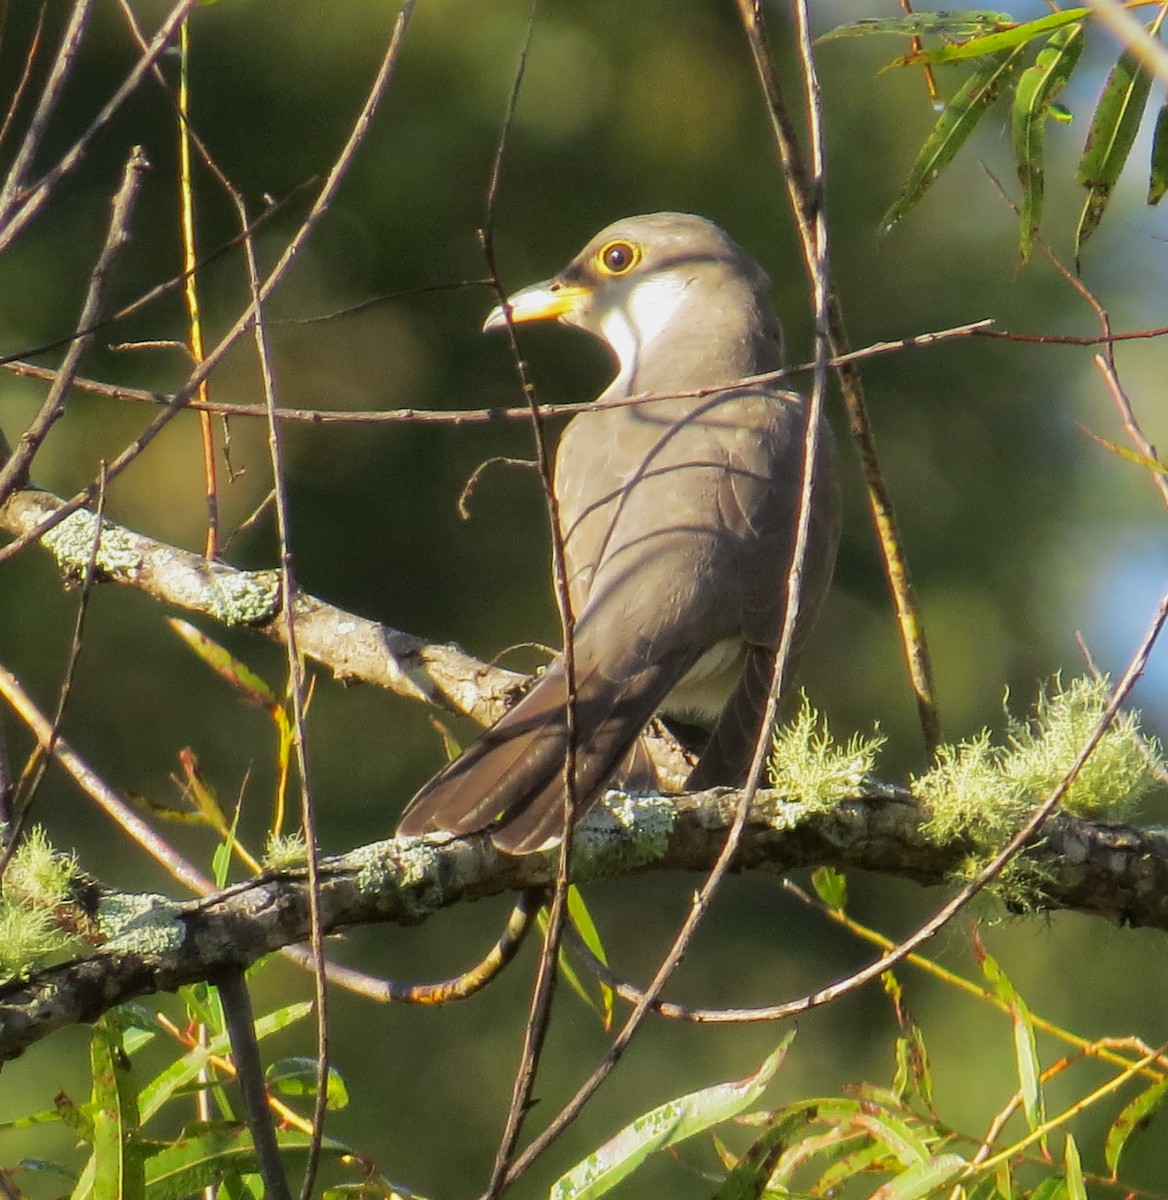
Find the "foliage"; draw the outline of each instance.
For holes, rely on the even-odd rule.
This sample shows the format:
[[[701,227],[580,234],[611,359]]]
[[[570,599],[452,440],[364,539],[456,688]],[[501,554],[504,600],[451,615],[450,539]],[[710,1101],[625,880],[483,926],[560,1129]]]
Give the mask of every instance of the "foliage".
[[[817,811],[838,801],[839,797],[856,791],[874,768],[877,755],[885,740],[878,732],[868,736],[853,734],[842,748],[833,741],[825,718],[814,710],[805,692],[801,697],[799,710],[791,719],[778,725],[773,734],[768,770],[771,785],[785,797],[812,811]]]
[[[0,1135],[44,1125],[63,1125],[71,1131],[84,1155],[81,1166],[42,1160],[10,1163],[9,1180],[48,1174],[71,1182],[73,1200],[176,1200],[208,1187],[224,1188],[220,1195],[242,1197],[262,1195],[251,1137],[239,1114],[229,1042],[215,988],[200,985],[181,990],[187,1025],[185,1031],[164,1015],[134,1005],[111,1010],[96,1022],[91,1037],[91,1091],[88,1100],[77,1100],[62,1090],[54,1098],[53,1107],[1,1124]],[[276,1136],[282,1159],[291,1167],[302,1161],[310,1140],[310,1123],[279,1097],[314,1098],[317,1064],[290,1057],[273,1062],[267,1071],[271,1107],[280,1124]],[[366,1160],[336,1139],[325,1138],[321,1148],[326,1158],[344,1167],[344,1175],[356,1176],[365,1197],[401,1194]],[[255,1020],[256,1038],[263,1041],[311,1015],[310,1003],[297,1002],[276,1008]],[[343,1108],[349,1100],[340,1074],[329,1071],[327,1108]],[[201,1106],[212,1101],[218,1116]],[[343,1194],[341,1184],[324,1195]],[[146,1066],[162,1056],[163,1066]]]
[[[1078,68],[1092,9],[1080,6],[1024,22],[1014,21],[1008,13],[954,11],[912,14],[901,18],[857,20],[824,36],[823,40],[882,34],[914,38],[914,50],[889,64],[895,67],[917,66],[931,73],[934,66],[969,61],[973,71],[942,109],[899,195],[882,220],[890,228],[914,208],[1003,94],[1011,94],[1012,143],[1021,193],[1019,251],[1023,265],[1029,258],[1042,220],[1045,189],[1045,136],[1048,119],[1069,120],[1071,115],[1055,102]],[[1086,194],[1075,232],[1076,261],[1105,213],[1116,184],[1129,159],[1151,93],[1152,69],[1131,51],[1123,51],[1111,69],[1089,124],[1075,178]],[[1149,165],[1148,205],[1158,204],[1168,186],[1168,107],[1165,103],[1156,119]],[[925,36],[938,38],[941,45],[926,49],[919,42]],[[1166,13],[1162,6],[1150,29],[1156,34]],[[1038,42],[1032,65],[1022,67]]]
[[[59,853],[52,848],[43,829],[38,826],[32,828],[13,854],[4,873],[0,896],[0,978],[7,978],[27,970],[69,947],[71,939],[62,927],[59,911],[71,897],[78,870],[77,857]]]

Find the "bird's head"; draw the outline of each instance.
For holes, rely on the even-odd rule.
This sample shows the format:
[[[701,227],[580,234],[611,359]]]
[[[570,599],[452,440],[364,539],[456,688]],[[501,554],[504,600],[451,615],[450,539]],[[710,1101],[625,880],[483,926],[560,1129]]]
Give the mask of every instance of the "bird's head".
[[[647,391],[657,385],[641,368],[647,363],[668,363],[676,386],[705,386],[781,365],[781,336],[767,292],[769,281],[763,269],[714,223],[690,214],[659,213],[622,219],[598,233],[564,269],[550,279],[523,288],[489,313],[484,330],[506,328],[508,309],[512,324],[553,320],[585,330],[608,344],[619,364],[618,384]],[[696,362],[701,379],[686,367],[700,346],[704,365]]]

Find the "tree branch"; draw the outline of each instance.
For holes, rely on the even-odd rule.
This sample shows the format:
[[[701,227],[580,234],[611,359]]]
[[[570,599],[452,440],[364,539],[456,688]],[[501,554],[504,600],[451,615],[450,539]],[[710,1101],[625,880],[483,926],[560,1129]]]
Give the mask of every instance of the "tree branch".
[[[305,871],[284,869],[235,885],[212,897],[179,903],[161,896],[118,893],[93,885],[79,889],[74,924],[95,930],[99,947],[93,954],[0,985],[0,1061],[11,1059],[61,1027],[92,1020],[119,1003],[250,965],[265,955],[309,936],[309,898]],[[512,858],[497,852],[487,837],[387,839],[320,862],[320,915],[325,932],[376,922],[417,923],[439,909],[478,898],[550,884],[555,874],[555,852]],[[941,845],[930,839],[922,813],[908,793],[886,787],[879,795],[856,795],[812,812],[771,792],[759,792],[734,861],[735,870],[785,871],[822,865],[901,876],[925,885],[946,882],[965,864],[972,847],[959,838]],[[1042,906],[1094,914],[1115,922],[1168,931],[1168,831],[1089,822],[1058,812],[1026,858],[1035,867]],[[653,870],[710,870],[734,817],[738,792],[717,789],[696,795],[625,797],[616,792],[580,825],[573,868],[576,883]]]

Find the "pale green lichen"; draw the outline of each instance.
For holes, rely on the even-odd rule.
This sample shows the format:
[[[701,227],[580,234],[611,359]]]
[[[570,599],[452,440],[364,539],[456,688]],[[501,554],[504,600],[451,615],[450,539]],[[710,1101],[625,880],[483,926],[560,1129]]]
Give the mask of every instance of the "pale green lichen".
[[[98,914],[99,929],[106,940],[106,948],[155,955],[177,950],[182,945],[185,929],[178,917],[181,909],[171,901],[159,895],[116,893],[103,897]]]
[[[269,834],[265,847],[262,861],[265,868],[282,869],[304,866],[307,856],[307,845],[303,834],[298,831],[291,834],[283,835],[273,833]]]
[[[102,520],[100,541],[94,556],[94,544],[98,534],[98,520],[95,514],[83,509],[71,514],[43,535],[42,541],[54,556],[62,570],[71,576],[80,577],[87,571],[92,556],[97,571],[108,577],[133,577],[141,568],[142,558],[132,534],[122,527]]]
[[[814,710],[804,693],[798,713],[789,721],[777,727],[773,735],[768,771],[772,788],[786,801],[800,806],[803,813],[823,811],[836,805],[842,797],[854,794],[874,769],[877,755],[886,739],[877,732],[867,736],[854,734],[842,748],[833,739],[825,719]]]
[[[72,939],[62,926],[58,913],[71,900],[71,886],[78,869],[75,857],[54,851],[42,829],[34,826],[14,853],[5,873],[0,901],[0,977],[7,977],[27,971],[69,946]]]
[[[629,793],[610,789],[582,821],[578,829],[576,845],[585,856],[591,859],[596,851],[607,860],[613,850],[619,854],[621,865],[629,869],[655,861],[666,852],[677,817],[676,808],[667,796],[649,793]],[[636,838],[628,838],[627,831],[636,829]]]
[[[274,572],[255,572],[221,571],[210,574],[208,586],[209,606],[212,615],[229,626],[250,625],[266,622],[276,615],[280,591],[278,574]]]
[[[987,730],[955,746],[941,746],[932,769],[913,781],[912,788],[928,814],[927,831],[940,842],[964,837],[972,846],[960,876],[973,877],[1037,807],[1052,795],[1089,741],[1108,704],[1110,688],[1107,678],[1077,678],[1065,687],[1057,677],[1039,694],[1032,717],[1022,721],[1007,713],[1006,744],[994,745]],[[1066,810],[1091,820],[1125,821],[1162,776],[1165,768],[1162,749],[1157,741],[1140,733],[1139,714],[1131,710],[1118,713],[1066,792],[1061,803]],[[1033,864],[1017,857],[995,886],[1009,901],[1024,907],[1031,903],[1042,876]]]

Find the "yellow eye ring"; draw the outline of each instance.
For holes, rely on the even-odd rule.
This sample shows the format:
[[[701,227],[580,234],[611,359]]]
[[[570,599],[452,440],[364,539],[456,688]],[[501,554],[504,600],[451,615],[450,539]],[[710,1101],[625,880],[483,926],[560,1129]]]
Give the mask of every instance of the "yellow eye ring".
[[[641,247],[633,243],[618,239],[606,243],[596,255],[597,268],[609,276],[620,276],[634,268],[642,257]]]

